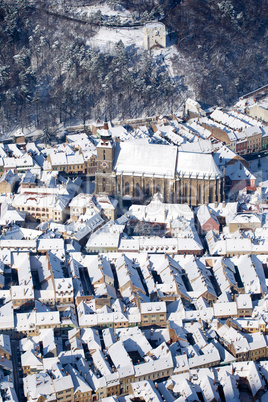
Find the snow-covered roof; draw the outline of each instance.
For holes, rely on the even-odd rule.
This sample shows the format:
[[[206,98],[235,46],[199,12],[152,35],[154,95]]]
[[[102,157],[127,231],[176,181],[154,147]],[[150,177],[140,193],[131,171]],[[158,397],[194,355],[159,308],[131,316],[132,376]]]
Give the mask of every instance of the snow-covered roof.
[[[191,152],[183,152],[179,151],[178,154],[177,170],[179,175],[182,177],[199,177],[200,179],[204,177],[205,179],[219,177],[222,175],[214,161],[212,154],[201,153]]]
[[[117,143],[116,148],[116,154],[114,168],[117,174],[131,174],[133,173],[148,176],[174,178],[176,165],[177,152],[177,148],[173,146],[157,145],[153,144],[141,144],[134,141],[130,141],[122,143]]]
[[[213,307],[214,309],[214,313],[215,317],[225,317],[237,316],[237,306],[235,302],[231,302],[221,303],[217,302],[219,303],[214,303]]]
[[[145,381],[135,382],[131,384],[132,390],[135,398],[141,399],[145,401],[146,402],[162,402],[163,399],[161,397],[158,390],[156,389],[151,380],[147,381]]]

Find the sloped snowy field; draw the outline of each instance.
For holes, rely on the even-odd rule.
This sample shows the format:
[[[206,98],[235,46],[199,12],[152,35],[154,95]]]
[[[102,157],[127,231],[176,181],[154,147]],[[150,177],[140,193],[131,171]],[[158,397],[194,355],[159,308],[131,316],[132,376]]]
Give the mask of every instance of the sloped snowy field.
[[[127,10],[121,7],[117,7],[117,8],[118,9],[114,10],[106,4],[96,4],[96,5],[80,7],[75,7],[71,9],[72,13],[77,15],[78,16],[85,16],[89,17],[90,15],[95,13],[99,11],[104,15],[113,16],[119,16],[122,18],[127,18],[127,19],[131,18],[131,13]]]
[[[98,48],[102,50],[107,51],[112,50],[113,45],[121,40],[124,44],[126,48],[131,46],[135,46],[139,48],[143,48],[143,34],[142,27],[138,28],[117,28],[119,29],[104,27],[100,27],[98,33],[91,39],[87,41],[87,44],[95,49]]]
[[[143,52],[144,51],[143,38],[143,27],[121,28],[123,27],[115,28],[101,26],[94,37],[86,42],[87,44],[94,49],[111,52],[113,50],[114,44],[121,40],[124,44],[126,48],[131,48],[135,47],[138,53]],[[184,57],[180,54],[174,44],[168,40],[169,38],[167,34],[167,47],[164,49],[155,49],[151,50],[151,54],[158,64],[163,64],[164,68],[166,68],[170,76],[173,78],[174,84],[179,81],[182,81],[182,75],[183,71],[191,71],[191,69]],[[120,16],[121,20],[127,19],[131,20],[131,13],[120,6],[114,10],[106,3],[89,6],[73,8],[72,13],[76,15],[88,17],[98,11],[107,16]],[[183,83],[189,88],[185,97],[192,96],[194,97],[194,91],[191,84],[191,74],[188,74]],[[172,60],[175,56],[177,59],[177,66],[174,70]]]

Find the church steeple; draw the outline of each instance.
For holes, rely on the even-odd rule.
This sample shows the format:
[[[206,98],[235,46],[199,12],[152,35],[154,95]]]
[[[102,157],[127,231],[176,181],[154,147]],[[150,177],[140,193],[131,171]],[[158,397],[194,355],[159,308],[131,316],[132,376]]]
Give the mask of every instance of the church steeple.
[[[103,142],[112,141],[112,134],[110,130],[109,131],[109,127],[106,117],[104,123],[103,128],[100,132],[100,137]]]
[[[113,170],[113,163],[115,151],[115,144],[112,137],[112,133],[109,127],[107,120],[105,118],[103,129],[99,131],[100,139],[99,143],[97,146],[97,170],[95,178],[95,192],[103,194],[113,195],[114,191],[114,186],[112,178]]]

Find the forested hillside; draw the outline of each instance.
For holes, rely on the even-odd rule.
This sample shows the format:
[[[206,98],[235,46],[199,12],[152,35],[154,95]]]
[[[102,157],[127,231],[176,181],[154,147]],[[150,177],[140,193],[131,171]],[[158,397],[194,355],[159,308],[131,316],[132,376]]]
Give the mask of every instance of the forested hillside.
[[[233,101],[243,94],[267,83],[267,77],[268,55],[267,50],[268,28],[268,4],[266,0],[221,0],[217,1],[211,0],[184,0],[173,7],[172,12],[167,13],[166,23],[178,32],[178,47],[191,63],[196,82],[197,96],[208,103],[214,103],[227,104]],[[166,8],[168,4],[173,2],[166,2]]]
[[[111,54],[106,54],[89,48],[85,43],[94,33],[91,25],[78,23],[62,19],[30,7],[27,1],[17,1],[1,0],[0,11],[1,56],[0,85],[1,96],[0,119],[3,131],[14,124],[25,126],[31,121],[38,127],[45,128],[61,122],[67,124],[77,121],[84,121],[89,118],[103,117],[103,113],[112,118],[117,117],[138,116],[145,111],[152,112],[155,108],[160,110],[162,103],[171,102],[175,92],[168,75],[161,71],[161,66],[156,68],[153,64],[149,54],[145,52],[139,59],[132,57],[131,52],[126,52],[123,44],[119,42]]]
[[[88,0],[74,0],[70,1],[58,0],[0,0],[0,131],[6,131],[17,126],[25,126],[31,124],[43,129],[53,126],[61,122],[69,124],[99,117],[118,118],[136,117],[145,114],[169,113],[176,109],[186,95],[186,87],[181,82],[192,82],[196,97],[208,103],[228,104],[243,93],[266,83],[267,77],[267,53],[266,49],[267,33],[267,6],[265,0],[229,0],[216,2],[211,0],[157,1],[109,1],[114,6],[120,3],[138,18],[145,18],[149,15],[163,17],[168,30],[176,33],[179,53],[175,59],[173,68],[177,74],[186,79],[177,81],[171,79],[165,66],[155,60],[149,53],[130,47],[126,49],[122,42],[118,42],[110,52],[91,48],[88,41],[99,29],[97,25],[65,19],[54,14],[46,12],[46,6],[59,7],[68,14],[71,6],[79,6],[95,2]],[[183,55],[184,65],[180,56]]]

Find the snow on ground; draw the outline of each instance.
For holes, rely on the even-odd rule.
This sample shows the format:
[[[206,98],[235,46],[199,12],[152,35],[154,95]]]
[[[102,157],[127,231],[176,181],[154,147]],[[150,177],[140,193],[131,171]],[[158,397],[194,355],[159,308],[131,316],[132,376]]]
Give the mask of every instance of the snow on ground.
[[[30,126],[22,128],[17,128],[1,136],[1,141],[7,140],[10,139],[19,134],[23,134],[25,138],[31,138],[33,141],[40,137],[44,136],[44,131],[40,129],[38,129],[33,126]],[[65,129],[62,123],[55,128],[55,132],[57,136],[57,138],[63,137],[65,132]]]
[[[264,182],[267,182],[268,180],[268,156],[256,159],[250,161],[249,168],[250,172],[252,172],[256,178],[256,185],[264,185],[263,181]]]
[[[156,63],[163,64],[167,70],[174,84],[175,85],[184,88],[179,95],[183,96],[182,103],[185,102],[188,97],[195,99],[196,97],[192,79],[192,66],[189,65],[189,62],[182,53],[180,53],[175,45],[175,40],[169,41],[167,34],[167,47],[160,49],[156,48],[151,50],[151,54],[156,59]],[[181,113],[181,104],[177,111],[174,110],[175,113]],[[173,59],[177,60],[173,63]],[[189,72],[185,75],[185,71]]]
[[[151,52],[152,56],[156,59],[156,62],[160,63],[164,63],[164,64],[168,71],[170,76],[174,78],[176,74],[175,73],[173,69],[172,62],[172,58],[176,55],[178,55],[178,51],[174,45],[173,46],[169,46],[165,48],[159,49],[153,49]]]
[[[142,27],[136,28],[117,28],[119,29],[105,27],[101,27],[96,35],[91,39],[87,41],[87,45],[91,46],[93,48],[99,48],[102,50],[111,50],[115,43],[119,42],[121,39],[124,44],[126,48],[131,46],[142,47],[143,49],[143,32]]]
[[[100,5],[94,5],[90,6],[78,7],[71,8],[71,12],[76,15],[79,16],[89,17],[90,15],[95,13],[99,11],[104,15],[111,16],[120,16],[121,20],[127,19],[131,19],[131,13],[127,10],[122,7],[117,7],[116,10],[111,9],[107,4],[102,4]]]
[[[22,129],[23,128],[18,128],[6,134],[4,138],[1,139],[7,139],[12,138],[20,133],[24,135],[24,137],[31,137],[36,138],[42,135],[43,135],[43,130],[41,130],[37,129],[33,126],[29,127],[26,127]]]
[[[191,70],[188,61],[179,53],[175,45],[176,38],[166,35],[167,47],[163,49],[152,49],[151,53],[157,64],[163,64],[173,81],[174,85],[180,85],[183,90],[185,100],[189,97],[195,97],[195,95],[191,79],[192,75],[186,77],[182,72]],[[114,44],[122,40],[126,48],[135,47],[139,53],[144,50],[144,42],[143,27],[119,27],[121,28],[106,27],[102,26],[94,37],[87,41],[87,45],[94,49],[111,52],[113,50]],[[78,15],[88,16],[100,10],[103,15],[110,16],[119,16],[127,19],[131,18],[131,13],[120,6],[115,10],[111,9],[105,2],[104,4],[73,8],[72,12]],[[174,58],[179,59],[179,68],[177,68],[175,62],[175,68],[172,61]]]
[[[151,49],[151,54],[157,64],[161,64],[165,67],[173,81],[174,85],[179,85],[184,90],[180,93],[184,95],[182,101],[186,101],[188,97],[196,98],[191,79],[192,77],[191,73],[185,76],[184,71],[190,71],[190,67],[188,62],[183,55],[179,53],[173,41],[170,42],[167,35],[167,47],[159,49],[160,48]],[[115,44],[121,40],[127,49],[131,47],[135,47],[138,53],[143,52],[144,50],[144,42],[143,27],[134,27],[124,28],[100,27],[99,31],[94,37],[87,41],[87,45],[96,50],[99,49],[107,52],[112,52]],[[180,64],[180,68],[177,68],[177,63],[173,64],[172,59],[176,57]]]
[[[168,47],[160,49],[156,48],[151,50],[151,54],[158,65],[162,65],[165,67],[173,81],[174,85],[181,87],[180,96],[184,95],[181,104],[189,97],[196,98],[191,80],[192,76],[191,74],[184,75],[184,71],[189,71],[192,69],[187,60],[183,55],[179,53],[175,44],[175,39],[167,35],[166,38]],[[88,46],[96,50],[100,50],[106,52],[112,52],[115,44],[121,40],[127,49],[131,48],[135,48],[138,54],[144,51],[144,40],[143,27],[121,27],[117,28],[100,26],[97,34],[86,42]],[[131,19],[131,13],[120,6],[115,10],[111,9],[106,3],[100,4],[96,4],[91,6],[76,7],[71,8],[71,13],[82,16],[88,16],[100,10],[102,15],[111,16],[120,16],[122,21],[122,18]],[[38,130],[28,129],[23,129],[25,136],[37,137],[43,134],[43,132],[38,132]],[[177,59],[175,64],[172,62],[173,58]],[[10,136],[14,135],[10,132]],[[178,111],[180,111],[180,106]]]

